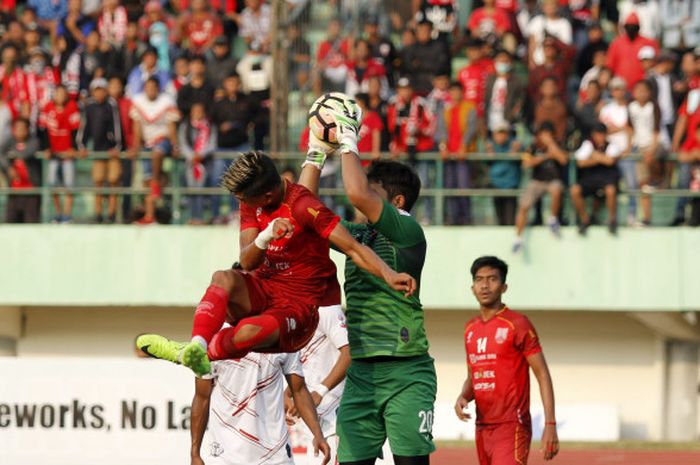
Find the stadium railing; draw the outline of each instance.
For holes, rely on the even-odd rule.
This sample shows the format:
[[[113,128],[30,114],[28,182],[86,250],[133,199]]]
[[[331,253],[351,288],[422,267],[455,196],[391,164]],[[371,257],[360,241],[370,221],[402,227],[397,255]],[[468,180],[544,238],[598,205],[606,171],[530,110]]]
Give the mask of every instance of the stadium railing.
[[[462,189],[452,189],[444,188],[445,163],[438,152],[417,153],[414,163],[428,163],[431,180],[421,191],[421,196],[432,200],[431,224],[442,225],[445,219],[445,200],[450,197],[486,198],[503,197],[518,197],[523,190],[527,176],[523,176],[523,181],[519,189],[500,189],[489,187],[478,187]],[[0,186],[0,199],[12,195],[41,195],[41,215],[43,224],[51,221],[51,199],[54,194],[87,194],[116,195],[120,197],[128,195],[146,195],[151,191],[145,187],[110,187],[78,186],[70,188],[50,186],[48,182],[48,160],[41,157],[43,182],[40,187],[18,189]],[[187,196],[205,196],[228,195],[223,189],[218,187],[184,187],[184,158],[176,157],[171,159],[168,185],[162,189],[163,195],[170,198],[173,223],[178,224],[183,222],[183,198]],[[648,190],[620,190],[620,197],[647,195],[659,198],[700,197],[700,193],[684,189],[659,189]],[[494,161],[519,161],[516,154],[469,153],[465,159],[471,163],[486,165]],[[297,172],[306,155],[299,152],[286,152],[268,154],[278,162],[280,168],[293,167]],[[107,152],[91,152],[87,158],[76,158],[76,171],[89,172],[92,161],[109,159]],[[344,198],[344,189],[340,187],[320,187],[319,197]],[[576,164],[571,152],[568,167],[569,185],[576,181]],[[236,159],[239,153],[222,151],[215,154],[215,158],[231,160]],[[134,161],[150,158],[147,151],[138,155]],[[641,160],[640,154],[630,154],[629,159]],[[672,154],[667,161],[678,163],[676,155]],[[392,154],[382,153],[381,159],[392,159]],[[399,160],[406,161],[406,157],[399,157]]]

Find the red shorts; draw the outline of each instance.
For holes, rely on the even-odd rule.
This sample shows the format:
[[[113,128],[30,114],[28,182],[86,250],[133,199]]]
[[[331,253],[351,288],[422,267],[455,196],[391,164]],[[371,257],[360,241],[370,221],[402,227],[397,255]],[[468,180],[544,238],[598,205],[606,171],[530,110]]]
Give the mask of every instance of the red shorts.
[[[260,352],[295,352],[306,346],[313,336],[319,323],[318,307],[302,302],[299,296],[280,294],[269,280],[259,278],[249,273],[241,273],[245,281],[251,305],[251,315],[268,315],[274,317],[277,321],[280,333],[278,346],[255,351]]]
[[[477,425],[476,430],[476,446],[480,465],[526,465],[529,453],[532,432],[530,427],[514,422],[491,425]]]

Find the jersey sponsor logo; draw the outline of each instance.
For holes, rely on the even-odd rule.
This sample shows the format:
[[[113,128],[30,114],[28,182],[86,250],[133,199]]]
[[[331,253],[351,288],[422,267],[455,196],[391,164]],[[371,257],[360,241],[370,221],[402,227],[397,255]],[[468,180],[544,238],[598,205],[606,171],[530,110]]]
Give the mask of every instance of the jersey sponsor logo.
[[[501,344],[505,342],[508,336],[509,327],[502,327],[497,329],[495,336],[495,341],[499,344]]]
[[[316,219],[319,213],[319,211],[312,208],[313,207],[308,207],[307,210],[308,213]]]
[[[406,327],[402,327],[400,331],[400,335],[401,339],[404,343],[407,343],[409,340],[409,332],[407,328]]]
[[[494,362],[497,358],[497,354],[482,354],[478,355],[474,354],[469,354],[469,363],[474,364],[487,360],[494,360]]]
[[[474,390],[477,391],[491,391],[495,390],[495,386],[496,386],[495,382],[483,382],[479,383],[475,383],[474,386]]]
[[[223,447],[217,442],[213,442],[210,447],[210,455],[213,457],[218,457],[222,455],[224,451]]]
[[[477,353],[483,353],[486,351],[487,341],[488,337],[484,337],[482,338],[478,338],[477,341]]]
[[[478,371],[474,372],[474,378],[475,380],[484,379],[495,379],[495,371],[491,370],[484,370],[482,371]]]

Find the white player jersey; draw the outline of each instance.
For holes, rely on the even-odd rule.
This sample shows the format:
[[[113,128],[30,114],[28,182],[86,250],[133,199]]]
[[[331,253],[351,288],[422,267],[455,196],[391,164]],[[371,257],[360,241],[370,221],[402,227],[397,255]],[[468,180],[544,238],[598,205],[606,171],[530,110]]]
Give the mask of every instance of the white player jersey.
[[[345,316],[340,305],[319,308],[319,324],[312,339],[300,352],[301,361],[306,381],[309,391],[313,391],[315,386],[319,386],[332,369],[339,357],[339,349],[348,345],[348,339]],[[322,422],[322,427],[330,414],[334,419],[344,388],[345,380],[325,395],[317,410]],[[334,434],[335,424],[333,419],[333,431],[329,434]],[[328,433],[324,427],[324,434]]]
[[[137,124],[141,124],[142,136],[145,146],[149,148],[153,147],[157,142],[169,136],[169,124],[179,121],[179,113],[174,99],[166,93],[162,93],[153,101],[149,100],[145,93],[141,93],[136,95],[132,101],[132,106],[129,115],[132,120]]]
[[[302,367],[298,353],[266,354],[251,352],[242,359],[217,361],[212,364],[212,372],[214,383],[211,395],[209,421],[208,425],[211,442],[208,450],[204,449],[202,455],[206,464],[245,465],[270,465],[293,464],[288,429],[286,425],[283,398],[285,375],[295,374],[303,377]]]

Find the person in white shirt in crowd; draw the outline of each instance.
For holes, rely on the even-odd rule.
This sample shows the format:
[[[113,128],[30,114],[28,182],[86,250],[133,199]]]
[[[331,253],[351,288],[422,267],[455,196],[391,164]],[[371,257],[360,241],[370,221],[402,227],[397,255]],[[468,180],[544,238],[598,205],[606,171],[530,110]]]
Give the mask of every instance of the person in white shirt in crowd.
[[[256,44],[263,53],[268,53],[271,41],[270,29],[271,27],[271,14],[272,10],[270,5],[260,0],[246,0],[244,9],[238,17],[238,22],[240,29],[239,33],[248,45]]]
[[[648,80],[642,80],[635,84],[633,91],[633,100],[629,105],[629,116],[632,129],[632,150],[643,158],[638,165],[639,169],[640,183],[642,190],[648,192],[661,185],[663,178],[663,169],[664,161],[670,149],[671,141],[668,133],[661,123],[661,114],[659,106],[653,99],[652,85]],[[642,195],[639,200],[642,211],[642,225],[647,226],[651,225],[651,199],[649,195]]]
[[[527,35],[529,39],[529,63],[530,69],[545,62],[543,46],[544,40],[546,35],[553,36],[566,45],[571,45],[573,40],[571,23],[565,18],[559,15],[558,10],[559,6],[557,0],[542,0],[542,14],[536,16],[530,20],[527,29]]]
[[[608,228],[611,234],[616,234],[617,226],[617,187],[620,175],[615,165],[622,152],[615,144],[607,141],[607,127],[602,123],[597,123],[592,128],[590,138],[584,141],[575,154],[577,169],[577,181],[571,188],[572,201],[579,218],[579,233],[584,236],[591,223],[590,215],[585,211],[585,197],[592,197],[604,196],[608,214]]]
[[[627,101],[627,82],[619,76],[612,79],[609,86],[612,100],[601,109],[600,120],[606,125],[608,134],[608,141],[618,147],[621,152],[619,161],[617,165],[624,180],[626,190],[637,190],[637,185],[636,161],[627,157],[631,152],[630,137],[631,131]],[[628,199],[628,225],[636,224],[637,206],[636,196],[630,195]]]
[[[662,42],[664,47],[679,50],[690,47],[700,43],[700,5],[696,2],[685,0],[660,0],[659,5],[659,16]]]
[[[336,412],[339,406],[345,383],[345,375],[351,360],[349,349],[346,322],[341,304],[319,307],[319,324],[312,339],[299,353],[307,385],[317,410],[322,432],[331,449],[331,463],[336,463],[338,440],[336,433]],[[288,423],[292,423],[303,439],[307,452],[305,460],[297,460],[297,464],[316,465],[321,463],[320,458],[314,456],[312,447],[313,433],[307,425],[298,423],[299,410],[293,401],[291,389],[285,390],[285,402],[288,415]],[[338,298],[341,293],[338,288]]]
[[[630,14],[636,13],[639,18],[640,26],[639,35],[658,40],[661,34],[661,20],[659,12],[659,4],[658,0],[623,0],[618,4],[620,22],[620,26],[623,26],[623,23]]]
[[[285,378],[289,386],[300,415],[313,433],[313,450],[323,456],[318,462],[325,465],[329,462],[330,450],[319,425],[313,400],[306,386],[299,353],[265,354],[251,351],[244,358],[213,361],[210,379],[196,378],[190,425],[191,437],[191,465],[294,465],[288,429],[285,420],[283,397]],[[203,444],[207,427],[210,440]]]
[[[163,159],[169,156],[177,156],[178,151],[177,126],[180,116],[175,101],[171,95],[161,91],[159,81],[154,75],[146,80],[143,93],[137,94],[133,99],[129,115],[133,122],[133,145],[127,154],[132,159],[137,156],[141,148],[151,153],[151,157],[143,160],[144,181],[149,182],[151,191],[150,195],[146,195],[145,206],[145,216],[138,222],[142,224],[152,224],[155,220],[155,203],[161,196],[161,179]]]

